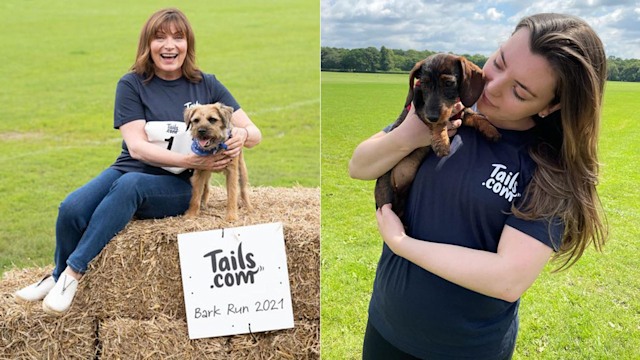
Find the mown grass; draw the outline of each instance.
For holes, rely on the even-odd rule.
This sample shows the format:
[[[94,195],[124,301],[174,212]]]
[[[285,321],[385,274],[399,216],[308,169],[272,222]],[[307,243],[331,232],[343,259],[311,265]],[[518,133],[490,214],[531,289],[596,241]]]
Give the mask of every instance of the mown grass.
[[[176,4],[168,1],[87,1],[73,0],[61,2],[5,0],[0,5],[0,20],[3,25],[3,56],[0,71],[0,203],[0,274],[12,266],[24,267],[51,263],[54,244],[54,227],[58,205],[68,193],[82,185],[112,163],[120,152],[121,133],[113,129],[113,108],[116,83],[134,62],[140,28],[153,11]],[[228,87],[245,110],[263,132],[263,143],[245,153],[253,186],[320,186],[319,1],[292,1],[264,2],[243,0],[230,2],[197,0],[183,3],[179,7],[188,17],[195,31],[198,64],[203,71],[214,74]]]
[[[550,264],[533,286],[523,296],[520,313],[520,331],[514,359],[635,359],[640,348],[640,265],[640,232],[637,225],[640,221],[640,174],[635,160],[640,149],[637,140],[640,136],[640,116],[636,110],[640,105],[640,83],[607,83],[600,147],[600,159],[603,165],[599,190],[610,228],[610,239],[602,254],[590,248],[579,262],[567,271],[551,274],[555,264]],[[405,96],[406,75],[347,74],[322,72],[322,248],[321,338],[323,359],[359,359],[373,279],[382,244],[375,223],[373,193],[374,182],[353,180],[348,177],[347,163],[356,145],[394,120],[398,114]]]

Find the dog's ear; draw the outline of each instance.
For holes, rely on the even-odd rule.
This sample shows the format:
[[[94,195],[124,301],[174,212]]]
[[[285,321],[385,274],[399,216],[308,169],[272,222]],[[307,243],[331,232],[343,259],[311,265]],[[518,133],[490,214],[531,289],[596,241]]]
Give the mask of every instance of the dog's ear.
[[[472,106],[480,97],[484,88],[484,75],[482,70],[472,62],[463,57],[459,57],[459,61],[462,79],[461,79],[459,87],[459,93],[462,104],[466,107]]]
[[[234,111],[233,107],[229,106],[226,105],[222,103],[218,103],[220,111],[220,114],[223,118],[225,122],[225,125],[228,127],[231,122],[231,119]]]
[[[195,109],[195,107],[189,107],[184,110],[184,120],[187,126],[186,129],[189,129],[190,127],[191,122],[191,118]]]
[[[422,77],[422,70],[424,63],[425,65],[426,60],[421,60],[415,64],[410,73],[409,80],[409,89],[407,97],[405,103],[405,108],[410,105],[413,99],[414,95],[414,89],[415,79]]]

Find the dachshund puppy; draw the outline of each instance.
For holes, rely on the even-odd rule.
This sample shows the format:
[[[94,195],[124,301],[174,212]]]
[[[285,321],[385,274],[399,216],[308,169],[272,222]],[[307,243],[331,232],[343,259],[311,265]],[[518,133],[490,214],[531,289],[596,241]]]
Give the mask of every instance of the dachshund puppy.
[[[447,54],[434,54],[417,63],[411,71],[409,79],[409,90],[403,111],[391,127],[391,131],[399,126],[405,119],[412,104],[417,115],[430,129],[432,133],[432,139],[431,146],[417,149],[402,160],[392,169],[377,179],[375,190],[376,209],[387,203],[392,203],[392,208],[398,216],[402,217],[408,191],[420,164],[431,148],[440,157],[448,155],[450,144],[446,126],[452,115],[453,107],[459,100],[466,108],[462,111],[461,118],[463,125],[474,127],[490,140],[497,141],[500,137],[498,130],[483,116],[469,109],[479,98],[484,88],[483,72],[479,67],[463,57]],[[415,79],[419,79],[419,83],[415,83]]]
[[[204,105],[198,105],[185,109],[184,118],[188,130],[190,128],[193,141],[191,149],[195,153],[202,156],[214,154],[226,148],[225,142],[231,137],[232,124],[231,120],[233,108],[218,102],[214,104]],[[227,206],[226,221],[235,221],[238,217],[238,186],[245,206],[250,212],[251,208],[247,191],[248,181],[247,170],[242,151],[239,156],[235,157],[223,171],[226,176],[227,200]],[[196,217],[200,211],[201,203],[206,204],[209,194],[209,182],[212,171],[196,170],[191,178],[192,192],[189,209],[185,213],[185,217]]]

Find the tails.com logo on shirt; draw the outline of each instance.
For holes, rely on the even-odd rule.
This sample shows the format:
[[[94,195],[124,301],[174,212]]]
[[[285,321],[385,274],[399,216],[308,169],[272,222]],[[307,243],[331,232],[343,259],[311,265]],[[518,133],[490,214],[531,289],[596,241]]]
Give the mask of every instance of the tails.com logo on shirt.
[[[519,172],[513,173],[506,170],[506,166],[501,164],[492,164],[493,168],[489,178],[481,184],[508,201],[512,202],[514,198],[522,196],[517,191]]]

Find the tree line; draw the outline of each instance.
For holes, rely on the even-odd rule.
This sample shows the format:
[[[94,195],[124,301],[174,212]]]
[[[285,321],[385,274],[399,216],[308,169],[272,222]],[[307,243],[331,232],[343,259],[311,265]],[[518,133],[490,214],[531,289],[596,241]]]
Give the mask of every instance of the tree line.
[[[383,46],[379,49],[374,47],[350,49],[330,47],[321,47],[321,70],[326,71],[367,72],[409,72],[417,62],[437,52],[426,50],[425,51],[389,49]],[[611,56],[607,59],[608,71],[608,80],[617,81],[640,82],[640,59],[624,59]],[[460,54],[482,68],[486,62],[488,58],[482,55]]]

